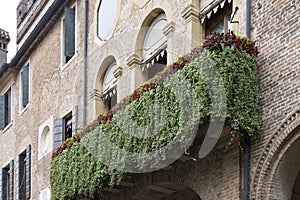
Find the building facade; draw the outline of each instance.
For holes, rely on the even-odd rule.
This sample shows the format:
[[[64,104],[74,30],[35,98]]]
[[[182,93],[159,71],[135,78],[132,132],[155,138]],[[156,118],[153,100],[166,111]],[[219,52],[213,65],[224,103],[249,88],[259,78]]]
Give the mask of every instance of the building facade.
[[[300,47],[297,41],[300,37],[297,31],[299,27],[300,4],[299,0],[289,1],[283,0],[264,2],[257,0],[170,0],[59,0],[41,1],[37,0],[25,1],[21,0],[17,10],[17,53],[10,63],[6,63],[6,51],[9,40],[8,33],[0,29],[0,64],[4,63],[0,69],[0,164],[1,170],[0,199],[51,199],[50,179],[51,153],[78,130],[83,128],[100,114],[110,110],[114,105],[156,74],[165,65],[176,61],[178,57],[189,52],[200,44],[209,33],[214,31],[225,32],[231,30],[240,35],[247,35],[250,31],[252,40],[257,40],[259,46],[258,69],[260,79],[261,101],[260,111],[263,129],[261,138],[252,138],[250,146],[249,187],[245,186],[244,143],[225,131],[216,146],[208,156],[202,159],[193,160],[190,156],[185,155],[167,168],[154,172],[135,175],[133,182],[123,182],[115,188],[108,187],[99,193],[106,199],[244,199],[245,193],[249,192],[248,199],[263,199],[294,200],[299,199],[300,189],[299,158],[297,154],[299,147],[299,88]]]

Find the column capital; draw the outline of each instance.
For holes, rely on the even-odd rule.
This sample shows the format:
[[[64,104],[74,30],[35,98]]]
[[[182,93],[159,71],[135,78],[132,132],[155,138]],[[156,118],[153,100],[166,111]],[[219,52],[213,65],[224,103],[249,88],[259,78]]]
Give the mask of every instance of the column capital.
[[[114,77],[118,80],[122,75],[123,71],[122,67],[118,67],[113,73]]]
[[[175,29],[175,23],[176,22],[172,21],[170,22],[163,28],[163,32],[166,37],[169,38],[173,33]]]
[[[199,21],[199,11],[193,4],[189,4],[189,5],[185,7],[181,14],[182,14],[182,17],[189,23],[191,21]]]
[[[91,99],[100,100],[101,100],[102,94],[102,92],[101,91],[97,89],[93,89],[90,93],[90,95],[89,95]]]
[[[137,56],[134,52],[132,55],[128,57],[127,61],[127,65],[131,68],[133,68],[137,65],[141,65],[142,62],[138,55]]]

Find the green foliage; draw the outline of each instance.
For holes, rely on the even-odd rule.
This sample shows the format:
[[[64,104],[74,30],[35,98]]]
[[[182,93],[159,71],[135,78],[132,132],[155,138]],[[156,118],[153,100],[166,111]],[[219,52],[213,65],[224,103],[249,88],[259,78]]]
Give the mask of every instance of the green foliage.
[[[222,51],[202,51],[192,55],[194,60],[185,65],[179,62],[175,65],[179,70],[175,73],[169,73],[167,68],[162,74],[170,74],[171,79],[164,80],[162,85],[156,84],[157,77],[154,77],[155,81],[151,81],[140,89],[136,90],[134,94],[123,102],[117,112],[104,115],[97,121],[88,127],[89,132],[81,141],[77,140],[70,148],[66,148],[57,156],[53,159],[51,169],[51,177],[52,199],[71,199],[78,195],[92,197],[104,186],[108,184],[112,185],[116,184],[126,175],[112,169],[100,162],[97,156],[104,156],[112,161],[110,166],[117,166],[122,167],[111,158],[117,158],[121,154],[106,151],[109,147],[103,138],[108,138],[110,143],[128,152],[141,153],[156,151],[167,145],[179,135],[183,146],[189,144],[194,139],[189,133],[198,123],[203,124],[209,121],[222,118],[225,114],[222,110],[226,109],[226,123],[233,131],[239,133],[241,137],[250,137],[260,132],[260,119],[258,113],[259,96],[256,63],[256,58],[243,50],[238,50],[233,46],[222,46]],[[191,100],[185,96],[178,98],[177,94],[182,93],[185,89],[182,79],[191,86],[198,102],[197,107],[188,106],[183,113],[181,103],[192,104]],[[130,165],[141,169],[148,167],[149,163],[136,163],[128,157],[122,158],[125,165]],[[218,109],[211,109],[211,103],[216,99],[221,97],[225,94],[227,105],[219,104],[215,105]],[[153,132],[153,125],[151,119],[155,120],[158,133],[150,137],[144,137]],[[135,124],[142,127],[138,132],[143,138],[128,134],[136,130]],[[216,88],[221,84],[225,88],[226,94],[219,89],[214,92],[210,92],[211,87]],[[220,73],[221,77],[216,78],[215,69]],[[124,122],[121,131],[119,124],[120,120]],[[161,107],[154,106],[160,101]],[[207,60],[208,54],[211,60]],[[176,88],[176,91],[169,88]],[[153,160],[153,164],[158,161]]]
[[[66,149],[57,157],[52,161],[51,168],[51,174],[50,172],[52,190],[51,191],[51,195],[52,199],[67,200],[74,199],[74,197],[79,195],[82,196],[93,198],[96,193],[104,186],[108,184],[112,185],[116,184],[120,181],[123,176],[122,173],[116,171],[111,169],[104,165],[98,160],[86,149],[82,143],[75,143],[71,149]]]
[[[239,54],[236,49],[233,45],[232,47],[223,47],[223,51],[217,52],[211,52],[211,58],[216,62],[220,72],[222,75],[227,95],[227,123],[233,131],[237,132],[243,137],[250,137],[256,134],[259,134],[261,125],[260,122],[260,118],[258,112],[258,107],[260,98],[258,85],[257,62],[255,57],[251,56],[243,51]]]

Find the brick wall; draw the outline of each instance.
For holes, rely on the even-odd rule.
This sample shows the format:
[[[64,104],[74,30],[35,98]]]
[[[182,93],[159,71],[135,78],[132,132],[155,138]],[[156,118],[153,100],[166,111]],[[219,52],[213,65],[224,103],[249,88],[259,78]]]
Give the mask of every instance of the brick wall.
[[[280,157],[280,152],[285,148],[289,148],[293,141],[292,136],[297,135],[293,131],[300,123],[293,122],[298,120],[299,97],[300,95],[299,87],[300,73],[300,46],[298,42],[300,36],[299,29],[300,23],[298,19],[300,14],[300,3],[298,0],[290,1],[283,0],[273,1],[262,1],[256,0],[252,1],[252,35],[258,42],[260,48],[259,63],[260,88],[262,99],[260,109],[263,125],[263,129],[262,138],[254,140],[252,147],[252,163],[251,174],[252,180],[251,199],[268,199],[269,195],[270,185],[277,185],[283,180],[277,177],[272,180],[272,175],[271,170],[275,171],[282,162],[278,162]],[[276,199],[288,199],[288,196],[283,198],[273,198]],[[283,190],[277,189],[276,192],[279,193]]]

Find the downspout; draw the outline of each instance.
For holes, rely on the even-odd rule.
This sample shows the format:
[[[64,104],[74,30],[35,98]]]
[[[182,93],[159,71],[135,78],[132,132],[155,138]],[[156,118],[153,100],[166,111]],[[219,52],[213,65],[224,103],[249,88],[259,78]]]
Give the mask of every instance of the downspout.
[[[251,29],[251,0],[246,0],[246,37],[249,39],[251,39],[251,31],[250,33]]]
[[[244,141],[244,194],[243,198],[244,200],[248,200],[249,198],[249,173],[250,157],[250,138],[247,136]]]
[[[88,0],[83,0],[85,1],[84,4],[84,58],[83,75],[83,115],[82,122],[84,128],[86,126],[87,116],[87,37],[88,17]]]
[[[245,138],[244,145],[244,194],[243,199],[245,200],[249,200],[249,178],[250,154],[250,145],[251,141],[249,137],[248,136]],[[246,0],[246,37],[249,39],[251,39],[251,29],[251,0]]]

